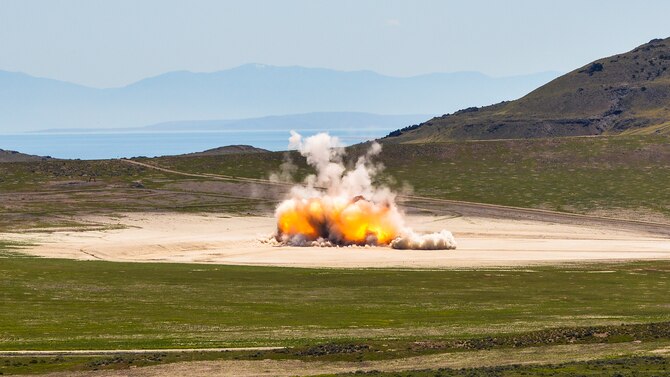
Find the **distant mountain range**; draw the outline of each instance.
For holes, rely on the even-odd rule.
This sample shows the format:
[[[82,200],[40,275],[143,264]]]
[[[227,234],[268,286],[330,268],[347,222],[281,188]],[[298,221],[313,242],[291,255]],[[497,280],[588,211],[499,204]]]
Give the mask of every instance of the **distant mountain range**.
[[[245,65],[233,69],[210,73],[173,72],[142,80],[121,88],[98,89],[50,79],[33,77],[22,73],[0,71],[0,132],[21,132],[55,128],[125,128],[188,119],[231,119],[256,118],[264,116],[322,112],[358,112],[382,114],[440,114],[468,106],[489,104],[519,97],[558,76],[555,71],[514,77],[494,78],[476,72],[438,73],[404,78],[385,76],[369,71],[345,72],[316,68]]]
[[[36,131],[42,133],[75,133],[122,132],[150,132],[155,131],[165,132],[176,131],[180,132],[187,131],[238,131],[242,130],[267,131],[287,130],[308,131],[320,131],[350,129],[369,130],[390,130],[407,125],[421,122],[433,116],[425,114],[395,115],[383,115],[366,113],[332,112],[296,114],[241,119],[169,121],[141,127],[100,129],[96,128],[81,128],[49,129]]]
[[[472,106],[448,115],[436,117],[421,124],[396,131],[384,140],[388,142],[427,142],[453,140],[530,138],[564,136],[632,134],[659,134],[670,135],[670,39],[655,39],[628,52],[599,59],[564,75],[542,86],[520,99],[479,108]]]

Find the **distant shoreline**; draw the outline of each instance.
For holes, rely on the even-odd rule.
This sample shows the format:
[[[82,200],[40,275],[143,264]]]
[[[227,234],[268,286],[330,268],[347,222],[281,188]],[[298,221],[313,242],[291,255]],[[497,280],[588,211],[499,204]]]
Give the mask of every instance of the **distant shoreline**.
[[[289,130],[267,130],[159,131],[144,130],[131,132],[44,133],[0,134],[0,149],[15,151],[25,154],[37,156],[48,156],[55,159],[70,159],[95,160],[139,157],[153,157],[197,153],[224,146],[237,145],[247,145],[275,152],[288,150]],[[343,129],[330,131],[321,129],[305,129],[299,131],[308,135],[326,131],[339,138],[345,146],[355,144],[382,137],[391,132],[391,128],[377,128],[373,129]]]

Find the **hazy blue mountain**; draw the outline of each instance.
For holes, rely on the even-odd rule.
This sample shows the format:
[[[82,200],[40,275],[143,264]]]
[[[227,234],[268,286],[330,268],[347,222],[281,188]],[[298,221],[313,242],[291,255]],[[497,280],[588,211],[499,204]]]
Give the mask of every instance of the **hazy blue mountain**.
[[[253,130],[284,131],[292,130],[318,131],[356,129],[361,130],[375,130],[388,131],[411,124],[418,124],[436,114],[385,115],[355,112],[314,112],[316,113],[295,114],[242,119],[206,120],[190,120],[163,122],[141,127],[103,129],[102,132],[126,133],[131,132],[147,132],[154,131],[158,132],[183,131],[230,131]],[[63,129],[48,129],[36,131],[40,133],[97,133],[102,131],[98,128],[65,128]]]
[[[50,79],[36,78],[25,74],[0,71],[0,132],[17,132],[51,128],[109,128],[132,127],[184,119],[233,119],[316,112],[362,112],[382,114],[440,114],[471,106],[478,106],[518,98],[559,75],[553,72],[502,78],[494,78],[475,72],[440,73],[403,78],[386,76],[368,71],[345,72],[315,68],[270,66],[250,64],[228,70],[210,73],[172,72],[139,81],[121,88],[95,89]]]
[[[396,125],[403,125],[419,123],[427,119],[427,114],[407,115],[382,115],[366,113],[329,112],[284,115],[234,120],[181,121],[164,122],[141,128],[145,130],[168,131],[181,131],[188,130],[207,131],[253,129],[258,130],[323,130],[348,129],[391,129]]]

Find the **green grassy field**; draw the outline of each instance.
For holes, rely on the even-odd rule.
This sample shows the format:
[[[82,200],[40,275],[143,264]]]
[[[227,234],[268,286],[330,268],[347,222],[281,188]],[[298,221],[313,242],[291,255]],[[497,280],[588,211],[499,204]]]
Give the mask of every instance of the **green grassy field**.
[[[224,188],[204,188],[209,182],[205,179],[195,179],[133,165],[119,160],[101,161],[51,161],[0,163],[0,231],[30,228],[81,227],[92,224],[80,221],[82,216],[99,215],[113,215],[125,212],[176,211],[189,212],[217,212],[245,214],[261,205],[265,208],[269,208],[262,199],[251,197],[233,183]],[[192,184],[187,188],[174,187],[181,184]],[[248,198],[240,198],[240,192]]]
[[[230,359],[372,360],[404,357],[443,352],[460,352],[510,347],[534,347],[550,344],[613,343],[637,340],[670,342],[670,312],[667,299],[670,262],[661,262],[486,270],[328,270],[181,264],[122,263],[31,258],[20,258],[6,252],[0,262],[0,350],[173,348],[243,346],[291,346],[291,351],[146,355],[110,357],[0,357],[0,373],[18,373],[124,367],[190,360]],[[502,375],[517,375],[514,367]],[[646,360],[640,368],[650,368]],[[652,325],[619,325],[623,323]]]
[[[554,140],[473,142],[469,143],[449,143],[424,146],[389,146],[389,154],[384,160],[392,174],[399,180],[410,182],[419,194],[468,201],[586,213],[599,210],[612,211],[618,209],[655,213],[670,217],[670,192],[662,188],[670,184],[670,139],[661,137],[655,138],[613,137],[609,138],[570,138]]]
[[[530,270],[418,271],[384,270],[325,270],[180,264],[122,263],[8,257],[0,261],[0,294],[4,308],[0,313],[0,349],[83,349],[302,345],[326,341],[344,341],[383,338],[468,338],[492,334],[517,333],[556,327],[670,321],[667,297],[670,262],[562,268],[543,267]]]

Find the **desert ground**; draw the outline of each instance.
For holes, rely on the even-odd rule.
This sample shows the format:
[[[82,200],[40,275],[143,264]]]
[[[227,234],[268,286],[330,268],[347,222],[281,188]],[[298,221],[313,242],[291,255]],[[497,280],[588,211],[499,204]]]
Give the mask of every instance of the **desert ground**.
[[[29,244],[22,252],[42,257],[93,260],[148,262],[171,262],[304,267],[361,268],[385,267],[404,268],[456,268],[550,264],[578,262],[670,259],[670,239],[650,229],[592,221],[567,223],[556,219],[521,219],[452,215],[409,215],[406,222],[418,232],[433,232],[445,229],[452,231],[458,242],[457,250],[397,250],[386,247],[284,247],[271,242],[276,223],[272,216],[231,216],[211,214],[167,213],[127,213],[112,217],[88,217],[81,220],[100,225],[93,230],[71,229],[58,229],[47,232],[6,233],[1,235],[4,239]]]
[[[598,357],[609,357],[634,353],[649,353],[659,355],[666,355],[670,353],[670,347],[653,344],[638,344],[627,344],[625,349],[608,345],[568,345],[537,347],[521,350],[494,350],[476,351],[466,355],[455,353],[422,356],[402,359],[362,362],[307,362],[296,360],[261,360],[257,361],[237,360],[176,363],[124,370],[112,370],[81,373],[73,372],[48,374],[49,377],[82,376],[117,377],[158,377],[182,375],[251,377],[256,376],[311,376],[342,373],[355,373],[376,371],[399,372],[415,369],[438,368],[467,368],[500,365],[524,364],[529,365],[555,362],[561,360],[582,361],[591,360]]]

